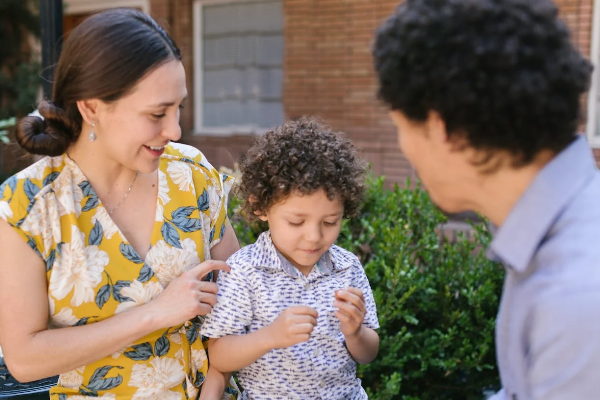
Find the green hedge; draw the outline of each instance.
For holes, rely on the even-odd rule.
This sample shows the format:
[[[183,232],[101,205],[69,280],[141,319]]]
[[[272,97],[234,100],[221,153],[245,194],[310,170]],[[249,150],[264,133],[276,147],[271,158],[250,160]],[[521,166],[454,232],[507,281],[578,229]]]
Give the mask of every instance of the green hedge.
[[[426,192],[419,187],[410,190],[408,182],[405,188],[385,189],[383,178],[370,178],[365,201],[360,217],[345,222],[337,243],[360,257],[374,293],[381,327],[378,331],[381,341],[379,355],[373,363],[359,366],[358,372],[371,400],[437,400],[442,399],[479,400],[483,398],[483,390],[498,389],[498,374],[495,364],[494,325],[504,273],[500,266],[487,260],[482,250],[490,241],[490,234],[483,223],[473,225],[473,234],[468,238],[460,234],[453,243],[440,239],[439,229],[448,220],[431,202]],[[239,199],[232,198],[230,206],[231,220],[242,246],[254,242],[259,234],[266,229],[266,224],[260,222],[248,223],[239,213]]]

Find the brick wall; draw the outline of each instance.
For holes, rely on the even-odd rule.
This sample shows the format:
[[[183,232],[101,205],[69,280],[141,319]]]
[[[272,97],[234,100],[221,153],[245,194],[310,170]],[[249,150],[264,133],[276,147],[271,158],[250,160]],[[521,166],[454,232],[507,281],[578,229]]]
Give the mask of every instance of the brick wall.
[[[285,54],[284,107],[287,119],[306,115],[316,115],[335,129],[347,133],[362,150],[362,154],[373,166],[374,172],[387,175],[389,182],[403,181],[407,177],[414,177],[414,172],[398,148],[395,131],[387,115],[387,111],[376,99],[376,83],[370,51],[375,29],[397,4],[398,0],[284,0],[285,32],[286,41]],[[171,31],[184,53],[190,93],[192,86],[192,42],[191,0],[152,0],[152,14],[156,17],[163,18],[171,24]],[[574,41],[587,57],[590,51],[593,0],[557,0],[562,15],[572,31]],[[251,137],[238,136],[221,138],[186,135],[184,140],[200,148],[215,165],[229,165],[251,142]],[[182,113],[182,126],[185,132],[191,132],[193,124],[192,101],[188,101],[190,106]],[[600,163],[600,149],[596,153]]]

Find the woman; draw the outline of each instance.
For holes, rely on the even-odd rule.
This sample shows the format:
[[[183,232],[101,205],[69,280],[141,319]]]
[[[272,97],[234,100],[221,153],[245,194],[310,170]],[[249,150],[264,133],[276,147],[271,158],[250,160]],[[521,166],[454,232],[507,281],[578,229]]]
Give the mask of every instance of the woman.
[[[180,52],[169,36],[148,16],[135,10],[119,9],[96,14],[74,29],[66,42],[56,70],[52,102],[44,101],[39,105],[40,116],[28,116],[18,123],[17,138],[24,150],[48,156],[6,181],[0,190],[0,340],[8,368],[18,381],[29,381],[60,374],[58,385],[50,391],[53,399],[79,398],[86,396],[116,399],[171,399],[196,398],[202,384],[201,399],[221,399],[227,379],[209,368],[195,316],[208,314],[216,301],[216,284],[205,279],[214,270],[229,270],[223,261],[240,248],[226,214],[229,178],[220,176],[197,149],[169,142],[180,139],[179,111],[187,94]]]

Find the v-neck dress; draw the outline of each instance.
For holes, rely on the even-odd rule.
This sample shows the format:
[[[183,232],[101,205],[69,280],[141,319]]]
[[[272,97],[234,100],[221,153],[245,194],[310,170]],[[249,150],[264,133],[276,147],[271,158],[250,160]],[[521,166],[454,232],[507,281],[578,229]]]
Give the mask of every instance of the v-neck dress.
[[[185,271],[210,257],[210,249],[221,240],[225,229],[227,197],[232,179],[217,172],[196,148],[173,143],[167,146],[159,162],[157,207],[150,248],[145,258],[141,258],[110,217],[79,167],[66,155],[44,158],[9,179],[0,186],[0,214],[42,259],[46,265],[49,301],[49,328],[56,328],[92,324],[150,301],[162,292],[167,285]],[[184,324],[155,332],[103,359],[60,375],[58,385],[51,390],[51,399],[75,399],[87,396],[121,400],[130,399],[184,399],[196,397],[208,368],[207,356],[199,331],[200,319],[195,319]],[[237,394],[233,386],[227,389],[233,400]]]

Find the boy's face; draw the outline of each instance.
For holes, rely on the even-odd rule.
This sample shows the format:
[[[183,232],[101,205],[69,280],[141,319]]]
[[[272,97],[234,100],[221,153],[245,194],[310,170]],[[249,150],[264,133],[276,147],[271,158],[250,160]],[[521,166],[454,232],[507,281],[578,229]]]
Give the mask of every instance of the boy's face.
[[[306,275],[310,272],[315,264],[328,249],[333,245],[340,231],[344,211],[342,202],[338,198],[332,201],[328,199],[324,190],[320,190],[309,195],[292,194],[284,200],[271,206],[266,215],[259,217],[264,221],[268,221],[273,242],[277,249],[300,271]]]

